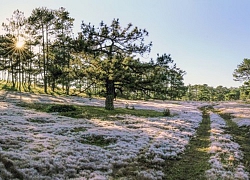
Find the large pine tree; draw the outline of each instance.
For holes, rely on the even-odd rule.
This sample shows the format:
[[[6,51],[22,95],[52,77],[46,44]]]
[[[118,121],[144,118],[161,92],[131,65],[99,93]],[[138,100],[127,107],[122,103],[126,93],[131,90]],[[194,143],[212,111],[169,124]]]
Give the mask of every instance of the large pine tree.
[[[114,19],[110,26],[107,25],[101,22],[99,27],[97,28],[89,24],[82,23],[82,32],[78,38],[78,50],[83,51],[89,55],[85,58],[85,62],[87,74],[91,79],[95,79],[101,81],[105,84],[106,91],[106,95],[105,108],[109,110],[114,109],[113,101],[114,101],[115,90],[115,86],[125,86],[129,84],[134,84],[133,79],[136,80],[138,76],[142,74],[141,68],[145,66],[138,60],[133,57],[137,54],[142,55],[150,51],[152,43],[145,43],[144,38],[146,36],[148,36],[148,32],[144,29],[140,29],[137,27],[133,27],[132,24],[128,24],[126,28],[122,28],[120,24],[119,19]]]

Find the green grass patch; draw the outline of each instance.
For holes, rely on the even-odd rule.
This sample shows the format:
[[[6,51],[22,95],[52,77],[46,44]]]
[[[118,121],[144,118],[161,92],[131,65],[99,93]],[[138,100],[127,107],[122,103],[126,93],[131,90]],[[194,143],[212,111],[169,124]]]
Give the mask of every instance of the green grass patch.
[[[236,142],[241,146],[240,150],[242,151],[244,155],[243,162],[242,162],[248,172],[250,172],[250,127],[248,126],[239,127],[236,123],[232,121],[232,117],[230,114],[226,114],[220,113],[219,114],[226,122],[227,126],[225,130],[225,132],[232,135],[235,141]]]
[[[65,95],[65,91],[61,88],[55,88],[54,93],[50,87],[47,87],[47,93],[44,92],[44,87],[40,85],[36,85],[32,84],[29,88],[28,85],[29,84],[22,84],[21,87],[21,92],[27,92],[37,94],[42,94],[59,95]],[[4,81],[0,81],[0,89],[8,91],[19,91],[19,84],[20,83],[16,83],[16,86],[17,87],[13,87],[12,83],[10,82]],[[74,92],[71,88],[70,90],[70,94],[74,94]]]
[[[76,127],[72,129],[71,128],[70,132],[74,132],[75,133],[87,131],[88,130],[84,127]]]
[[[26,107],[37,110],[50,113],[53,112],[58,112],[59,115],[76,118],[100,118],[104,120],[120,120],[119,116],[116,119],[116,115],[123,115],[127,114],[136,116],[147,117],[158,117],[163,116],[163,113],[158,111],[150,110],[134,109],[134,110],[123,108],[117,108],[111,111],[112,110],[107,110],[103,107],[91,106],[68,105],[56,104],[52,104],[32,103],[27,103],[23,102],[18,104],[19,106]]]
[[[46,121],[42,119],[38,119],[30,118],[28,119],[27,120],[27,121],[40,124],[51,123],[51,122]]]
[[[195,137],[191,139],[189,144],[186,148],[186,150],[179,160],[174,159],[170,160],[166,160],[165,171],[165,175],[164,179],[169,180],[189,180],[206,179],[205,176],[205,171],[209,169],[210,167],[209,163],[208,163],[210,156],[208,152],[208,150],[210,142],[209,138],[210,136],[210,120],[209,115],[205,109],[204,108],[203,115],[203,119],[198,129],[197,130],[196,137]]]
[[[60,104],[56,105],[52,105],[48,106],[47,111],[48,112],[64,112],[75,111],[78,109],[73,105],[69,105]]]
[[[48,111],[47,110],[48,105],[47,104],[37,103],[31,103],[22,102],[15,104],[22,107],[26,107],[32,109],[38,110],[44,112]]]
[[[107,139],[102,136],[103,135],[98,135],[92,134],[94,135],[88,135],[81,138],[81,140],[79,140],[80,143],[93,145],[103,147],[109,146],[108,145],[116,143],[116,139],[109,138]]]

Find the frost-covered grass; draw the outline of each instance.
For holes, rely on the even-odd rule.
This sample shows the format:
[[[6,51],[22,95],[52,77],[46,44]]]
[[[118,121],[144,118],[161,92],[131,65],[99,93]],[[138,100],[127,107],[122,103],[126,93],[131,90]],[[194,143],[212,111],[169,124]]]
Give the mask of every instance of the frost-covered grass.
[[[230,125],[226,125],[222,118],[214,114],[211,115],[212,124],[210,153],[207,153],[209,145],[209,117],[202,118],[202,114],[197,108],[203,106],[210,107],[209,104],[199,102],[153,101],[134,101],[116,100],[115,105],[116,111],[107,111],[103,109],[104,100],[73,97],[66,97],[13,92],[0,92],[0,179],[48,180],[53,179],[57,180],[72,179],[80,180],[91,179],[101,180],[132,179],[144,180],[179,179],[204,179],[204,171],[208,170],[206,174],[208,179],[213,179],[214,175],[221,177],[218,173],[222,170],[232,177],[248,175],[243,167],[245,164],[246,170],[250,169],[246,166],[250,159],[241,155],[245,152],[244,148],[249,151],[249,137],[236,134],[241,131]],[[162,116],[165,109],[169,109],[172,116],[166,117]],[[209,159],[211,155],[211,169],[209,170]],[[240,143],[239,139],[245,138],[244,143]],[[125,108],[127,104],[135,109]],[[17,106],[21,104],[26,107]],[[148,112],[153,113],[149,116]]]
[[[226,122],[218,115],[213,113],[212,112],[210,116],[211,122],[211,134],[210,138],[211,144],[209,150],[209,151],[211,155],[209,162],[211,165],[211,169],[206,171],[207,177],[207,178],[211,180],[224,179],[240,179],[245,180],[249,179],[248,176],[249,172],[246,172],[245,168],[242,162],[243,160],[243,154],[238,143],[234,141],[232,136],[231,135],[226,133],[225,130],[227,127]]]
[[[156,110],[162,113],[164,109],[169,108],[171,112],[177,115],[170,117],[141,117],[129,115],[117,115],[118,120],[104,121],[100,118],[73,118],[62,116],[56,113],[40,112],[15,105],[23,101],[48,103],[62,101],[74,104],[84,100],[85,104],[99,106],[100,102],[96,99],[90,101],[85,99],[80,99],[76,102],[70,98],[66,98],[25,94],[20,98],[19,94],[9,94],[2,96],[3,101],[0,104],[0,123],[1,127],[0,136],[0,177],[3,179],[35,179],[99,179],[119,179],[123,178],[140,179],[164,179],[165,166],[165,162],[169,160],[177,160],[184,153],[189,142],[190,138],[194,136],[199,125],[202,120],[201,112],[196,108],[201,103],[183,102],[176,103],[166,102],[130,102],[137,109],[149,109]],[[123,107],[123,102],[116,102],[116,107]]]

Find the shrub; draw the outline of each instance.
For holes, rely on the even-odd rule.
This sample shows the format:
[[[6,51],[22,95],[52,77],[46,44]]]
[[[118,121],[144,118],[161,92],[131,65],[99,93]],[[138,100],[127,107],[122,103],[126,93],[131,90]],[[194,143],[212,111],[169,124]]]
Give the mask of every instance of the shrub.
[[[170,111],[167,107],[165,110],[164,108],[163,115],[164,116],[170,116],[171,114],[170,115]]]

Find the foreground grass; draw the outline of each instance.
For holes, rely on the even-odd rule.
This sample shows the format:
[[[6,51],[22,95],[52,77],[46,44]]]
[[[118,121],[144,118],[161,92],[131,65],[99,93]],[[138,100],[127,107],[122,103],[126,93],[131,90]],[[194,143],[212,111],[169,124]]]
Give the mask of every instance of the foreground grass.
[[[206,179],[204,173],[205,175],[205,171],[209,169],[210,167],[209,163],[208,163],[210,156],[208,152],[208,148],[210,143],[209,139],[210,135],[210,120],[209,115],[204,109],[203,114],[203,119],[197,131],[196,137],[192,138],[185,152],[182,156],[180,160],[167,160],[166,163],[165,174],[165,178],[163,179],[170,180],[189,180]]]
[[[127,114],[136,116],[147,117],[156,117],[163,116],[163,114],[164,113],[152,110],[135,109],[117,108],[116,109],[111,111],[107,110],[102,107],[92,106],[84,106],[72,105],[52,104],[32,103],[23,103],[25,102],[18,104],[20,106],[38,110],[43,112],[47,112],[49,113],[54,112],[58,112],[59,115],[76,118],[89,118],[87,119],[96,118],[100,118],[104,120],[120,120],[118,119],[122,117],[117,117],[117,115],[123,115]]]
[[[250,172],[250,127],[242,126],[244,127],[239,127],[236,123],[232,121],[232,118],[230,114],[226,114],[220,113],[218,114],[225,120],[227,124],[226,133],[231,134],[236,142],[241,146],[241,151],[242,151],[244,155],[243,162],[242,162],[248,172]]]

